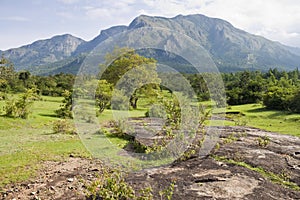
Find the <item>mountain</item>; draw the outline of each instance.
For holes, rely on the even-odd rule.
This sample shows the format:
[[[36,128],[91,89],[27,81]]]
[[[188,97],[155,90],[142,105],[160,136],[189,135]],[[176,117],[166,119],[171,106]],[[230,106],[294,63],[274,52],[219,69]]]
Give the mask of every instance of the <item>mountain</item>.
[[[275,67],[288,70],[297,68],[300,63],[300,57],[296,48],[287,47],[277,42],[274,42],[259,36],[254,35],[233,27],[229,22],[219,19],[207,17],[199,14],[186,16],[179,15],[170,19],[158,17],[141,16],[137,18],[129,25],[129,29],[148,26],[151,27],[161,27],[184,33],[192,38],[205,48],[209,52],[220,71],[232,71],[248,69],[256,70],[265,70]]]
[[[69,34],[55,36],[49,39],[43,40],[39,40],[31,44],[17,48],[7,50],[3,52],[6,57],[14,63],[16,69],[19,70],[29,69],[45,65],[45,66],[55,62],[64,60],[71,57],[79,46],[85,44],[86,42],[79,38],[73,36]]]
[[[118,34],[132,31],[144,27],[159,27],[171,30],[175,32],[182,33],[192,38],[195,42],[199,44],[209,53],[219,70],[225,72],[229,72],[248,69],[265,71],[276,67],[280,69],[290,70],[294,69],[300,65],[300,49],[286,46],[259,36],[251,34],[236,28],[228,22],[221,19],[207,17],[203,15],[198,14],[186,16],[180,15],[172,18],[154,17],[143,15],[136,18],[127,26],[117,26],[101,31],[99,35],[92,40],[87,42],[78,38],[68,35],[56,36],[50,39],[38,41],[30,45],[8,50],[3,52],[15,65],[17,70],[28,69],[37,74],[49,74],[63,72],[76,73],[87,54],[103,41],[112,36]],[[144,55],[153,56],[160,61],[174,66],[181,71],[186,72],[190,72],[188,64],[183,62],[178,58],[174,60],[163,57],[163,53],[155,52],[150,54],[144,53]],[[147,35],[147,43],[154,43],[168,37],[165,33],[152,35]],[[181,43],[176,38],[173,42]],[[140,39],[137,43],[143,43]]]

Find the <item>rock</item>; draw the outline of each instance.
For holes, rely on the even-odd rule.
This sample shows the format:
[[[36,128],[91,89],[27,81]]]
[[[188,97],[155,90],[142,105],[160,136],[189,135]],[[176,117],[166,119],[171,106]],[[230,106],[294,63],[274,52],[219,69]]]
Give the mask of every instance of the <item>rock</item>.
[[[68,178],[67,181],[69,182],[73,182],[74,180],[74,178]]]
[[[55,191],[55,187],[54,186],[50,186],[50,189]]]
[[[151,186],[153,193],[153,199],[161,199],[159,192],[170,188],[172,181],[176,181],[173,193],[172,200],[193,199],[245,199],[249,200],[262,199],[277,199],[281,200],[294,199],[300,199],[300,192],[273,182],[268,178],[257,172],[228,162],[224,160],[218,162],[210,156],[204,157],[197,156],[192,159],[173,163],[169,165],[153,168],[131,173],[126,177],[126,181],[137,191],[145,188]],[[300,138],[263,131],[258,129],[241,127],[213,127],[221,132],[222,138],[226,138],[233,133],[235,138],[242,138],[225,144],[220,143],[220,148],[210,153],[219,157],[225,157],[232,160],[236,159],[253,167],[261,167],[269,172],[289,178],[289,181],[300,185],[300,169],[295,168],[300,166]],[[63,162],[47,161],[42,170],[38,173],[37,180],[30,183],[22,184],[11,184],[2,190],[7,192],[0,194],[0,199],[10,200],[14,197],[18,197],[18,199],[75,199],[83,200],[87,199],[86,194],[87,184],[97,179],[99,174],[103,166],[102,162],[96,159],[89,159],[72,157]],[[262,137],[266,134],[270,139],[270,143],[264,148],[260,147],[257,142],[257,137]],[[48,176],[44,176],[47,172]]]
[[[101,171],[99,169],[95,168],[90,170],[92,172],[96,172]]]
[[[34,199],[37,200],[41,200],[41,198],[37,196],[35,196]]]
[[[72,186],[68,186],[69,191],[70,190],[73,190],[75,188]]]

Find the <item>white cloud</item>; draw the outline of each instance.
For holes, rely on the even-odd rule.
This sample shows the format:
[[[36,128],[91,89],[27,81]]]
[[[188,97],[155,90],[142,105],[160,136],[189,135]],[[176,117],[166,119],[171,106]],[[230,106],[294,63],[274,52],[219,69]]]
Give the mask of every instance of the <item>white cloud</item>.
[[[112,14],[108,9],[102,8],[88,7],[90,8],[86,9],[86,15],[91,19],[101,19],[110,18]]]

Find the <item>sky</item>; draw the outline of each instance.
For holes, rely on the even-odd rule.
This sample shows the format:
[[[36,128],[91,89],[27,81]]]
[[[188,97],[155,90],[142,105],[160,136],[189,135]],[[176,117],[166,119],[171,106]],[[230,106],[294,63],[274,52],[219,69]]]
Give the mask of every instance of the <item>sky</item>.
[[[136,17],[142,14],[153,16],[173,17],[180,14],[186,15],[191,14],[203,14],[210,17],[220,18],[228,21],[236,27],[257,35],[260,35],[272,40],[277,41],[290,46],[300,47],[300,0],[205,0],[0,0],[0,50],[5,50],[10,48],[14,48],[31,43],[37,40],[50,38],[54,36],[68,33],[88,41],[97,36],[101,30],[117,25],[127,25]]]

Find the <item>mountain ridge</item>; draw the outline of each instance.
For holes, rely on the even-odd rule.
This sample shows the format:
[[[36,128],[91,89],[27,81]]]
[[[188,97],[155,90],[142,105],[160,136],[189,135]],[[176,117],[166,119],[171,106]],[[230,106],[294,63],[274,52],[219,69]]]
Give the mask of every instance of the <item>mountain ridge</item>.
[[[68,34],[57,36],[44,40],[39,40],[31,44],[1,52],[16,65],[16,70],[29,70],[37,74],[50,74],[56,72],[64,72],[65,68],[70,73],[76,73],[82,60],[93,49],[108,38],[125,31],[138,29],[144,27],[158,27],[168,29],[185,34],[190,37],[196,42],[205,48],[213,59],[220,71],[230,72],[240,70],[267,70],[275,67],[280,69],[291,70],[299,66],[300,62],[300,48],[290,47],[247,32],[243,30],[236,28],[230,23],[224,20],[217,18],[211,18],[201,14],[193,15],[178,15],[172,18],[160,17],[154,17],[145,15],[141,15],[137,17],[128,25],[115,26],[101,31],[100,34],[90,41],[86,41]],[[154,41],[156,38],[149,38]]]

